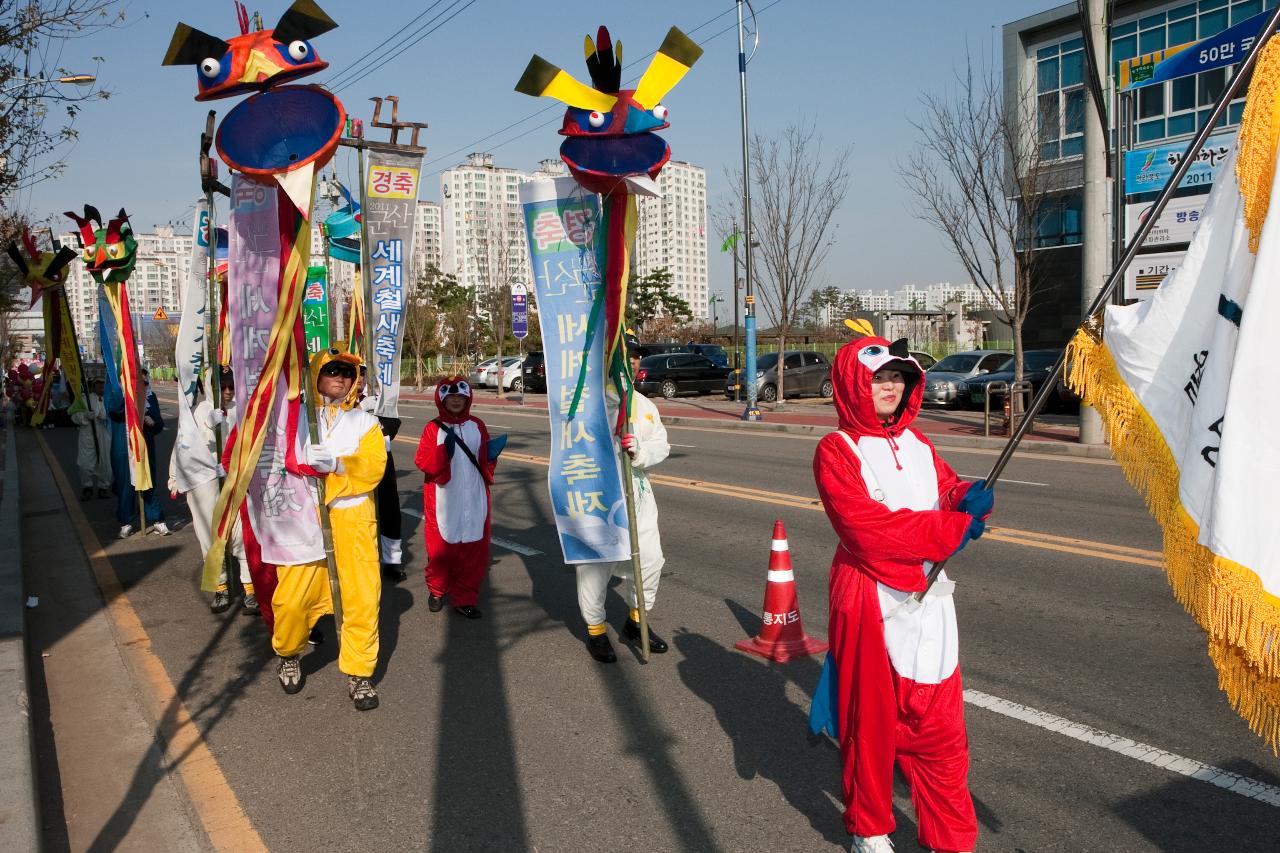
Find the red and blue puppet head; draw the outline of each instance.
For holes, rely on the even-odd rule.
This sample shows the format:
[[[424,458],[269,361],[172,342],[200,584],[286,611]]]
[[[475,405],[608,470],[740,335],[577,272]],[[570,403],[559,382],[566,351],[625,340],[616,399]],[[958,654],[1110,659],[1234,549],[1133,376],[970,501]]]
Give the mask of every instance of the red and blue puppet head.
[[[559,150],[573,177],[588,191],[607,195],[627,189],[627,181],[654,180],[671,155],[668,143],[654,132],[667,128],[668,109],[660,102],[702,54],[702,49],[678,29],[673,27],[634,89],[620,89],[622,42],[612,43],[607,28],[600,26],[595,43],[589,35],[585,39],[585,56],[593,86],[586,86],[561,69],[535,54],[515,88],[521,93],[555,98],[568,106],[560,134],[567,137]]]
[[[924,372],[917,361],[909,354],[907,340],[901,339],[892,343],[883,337],[869,336],[846,344],[837,352],[832,369],[833,396],[840,428],[854,435],[898,435],[914,420],[921,408],[924,388]],[[902,373],[906,383],[896,413],[886,422],[876,414],[872,379],[876,372],[884,369],[897,370]]]
[[[225,40],[208,34],[183,23],[178,24],[163,62],[167,65],[195,65],[197,70],[198,102],[263,91],[276,85],[324,70],[329,64],[320,59],[310,40],[338,26],[312,0],[294,0],[273,29],[250,31],[248,13],[242,4],[236,3],[241,34]]]

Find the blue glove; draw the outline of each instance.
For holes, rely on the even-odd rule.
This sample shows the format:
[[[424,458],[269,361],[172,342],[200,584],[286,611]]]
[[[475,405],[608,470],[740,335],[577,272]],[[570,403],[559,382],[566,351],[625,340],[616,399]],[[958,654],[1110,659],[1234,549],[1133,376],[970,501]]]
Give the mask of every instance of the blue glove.
[[[985,531],[985,523],[979,518],[973,518],[970,523],[960,543],[948,559],[957,555],[971,541],[980,538]]]
[[[457,443],[456,434],[449,430],[445,435],[444,447],[445,445],[446,458],[451,461],[454,455],[455,447]]]
[[[492,462],[497,459],[507,444],[508,438],[508,434],[503,434],[498,436],[491,436],[488,441],[487,446],[487,453],[488,461]]]
[[[812,702],[809,717],[809,730],[814,735],[818,735],[825,730],[832,737],[838,739],[838,726],[836,718],[836,710],[838,706],[838,681],[832,654],[829,652],[825,660],[818,684]]]
[[[955,508],[955,511],[968,513],[976,519],[985,519],[992,511],[994,504],[994,491],[987,488],[985,480],[978,480],[967,491]]]

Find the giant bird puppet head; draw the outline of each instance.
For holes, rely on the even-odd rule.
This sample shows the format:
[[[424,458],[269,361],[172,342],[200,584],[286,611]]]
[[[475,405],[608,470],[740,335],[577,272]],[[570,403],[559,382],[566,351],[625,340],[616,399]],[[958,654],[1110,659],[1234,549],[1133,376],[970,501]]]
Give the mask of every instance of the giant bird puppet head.
[[[236,3],[241,34],[226,40],[210,35],[183,23],[178,24],[163,62],[167,65],[196,65],[199,102],[260,91],[325,69],[329,64],[321,60],[309,40],[337,27],[336,23],[326,15],[313,0],[295,0],[272,29],[250,31],[248,14],[243,4]]]
[[[672,27],[634,90],[621,90],[622,42],[612,43],[607,28],[600,26],[595,43],[589,35],[585,38],[585,56],[593,87],[582,84],[562,69],[535,54],[515,88],[523,94],[552,97],[569,106],[560,133],[566,138],[559,151],[574,178],[587,190],[605,195],[627,190],[627,178],[642,185],[656,177],[671,155],[668,143],[654,132],[668,127],[668,110],[660,101],[682,78],[704,51],[677,28]]]
[[[84,205],[84,218],[68,210],[65,215],[75,220],[79,228],[83,249],[82,257],[90,274],[98,283],[119,282],[126,281],[133,271],[136,261],[137,242],[124,209],[104,227],[98,210],[94,206]]]
[[[11,243],[7,248],[7,253],[16,265],[31,289],[31,299],[30,306],[34,306],[44,290],[55,290],[62,287],[65,282],[69,263],[76,257],[76,252],[68,247],[62,247],[53,252],[41,252],[30,232],[24,229],[22,237],[22,251],[16,243]]]

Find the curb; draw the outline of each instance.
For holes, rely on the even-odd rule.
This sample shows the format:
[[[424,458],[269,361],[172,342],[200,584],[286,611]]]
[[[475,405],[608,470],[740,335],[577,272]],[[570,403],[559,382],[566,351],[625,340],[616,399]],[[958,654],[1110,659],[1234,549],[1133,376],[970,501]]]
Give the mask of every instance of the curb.
[[[15,433],[11,417],[6,411],[3,416],[6,441],[4,471],[0,492],[0,692],[4,709],[0,714],[0,850],[41,850],[43,840],[39,815],[25,645],[25,603],[21,538],[21,504]]]
[[[763,421],[757,422],[726,419],[663,415],[661,420],[668,425],[819,436],[832,432],[835,426],[823,424],[793,424]],[[1022,440],[1018,452],[1037,453],[1078,458],[1113,459],[1108,445],[1087,445],[1066,441]],[[924,432],[926,436],[935,446],[1000,451],[1007,443],[1007,438],[969,436]],[[475,402],[473,408],[499,412],[509,410],[512,405]],[[546,412],[544,407],[527,407],[533,410]]]

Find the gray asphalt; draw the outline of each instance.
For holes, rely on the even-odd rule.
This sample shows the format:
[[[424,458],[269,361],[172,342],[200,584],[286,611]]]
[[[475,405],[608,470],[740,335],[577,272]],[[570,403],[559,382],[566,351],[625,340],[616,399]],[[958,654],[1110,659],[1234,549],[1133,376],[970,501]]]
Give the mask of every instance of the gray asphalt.
[[[619,643],[620,663],[601,667],[583,651],[572,576],[560,560],[547,500],[545,467],[511,461],[501,463],[494,489],[494,535],[542,553],[527,556],[497,547],[478,622],[427,610],[421,577],[420,480],[412,469],[412,444],[395,444],[411,569],[409,581],[383,590],[381,709],[362,715],[352,710],[335,663],[333,638],[305,658],[306,688],[291,698],[278,689],[266,632],[257,619],[210,615],[198,587],[199,554],[192,532],[116,543],[108,501],[84,505],[159,654],[250,818],[272,850],[798,851],[848,849],[840,815],[838,756],[831,741],[810,739],[804,725],[821,658],[776,665],[738,653],[732,643],[757,631],[773,520],[786,521],[806,629],[825,637],[827,568],[836,541],[821,511],[657,486],[667,566],[652,624],[674,647],[645,666]],[[1229,708],[1206,654],[1204,636],[1173,598],[1160,569],[984,539],[955,560],[965,686],[1278,786],[1277,759]],[[968,708],[972,785],[982,826],[979,849],[1009,851],[1274,851],[1280,809],[976,707]],[[1115,465],[1072,459],[1018,457],[999,490],[994,525],[1158,551],[1160,533]],[[672,427],[673,454],[657,473],[812,497],[812,438]],[[548,431],[544,412],[477,411],[519,453],[546,455]],[[898,791],[898,851],[917,851],[908,793]],[[943,452],[963,475],[982,476],[995,457],[987,452]],[[409,403],[401,436],[415,439],[435,407]],[[57,429],[46,434],[71,471],[75,434]],[[613,629],[626,617],[622,598],[608,600]],[[162,458],[167,458],[172,430],[161,435]],[[186,511],[169,503],[171,519]]]

